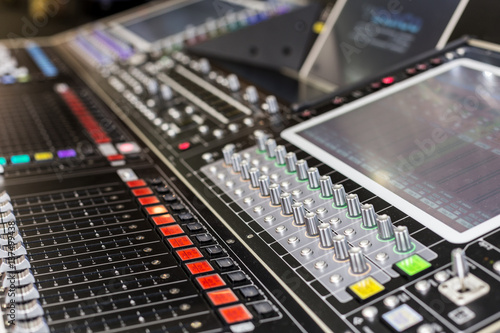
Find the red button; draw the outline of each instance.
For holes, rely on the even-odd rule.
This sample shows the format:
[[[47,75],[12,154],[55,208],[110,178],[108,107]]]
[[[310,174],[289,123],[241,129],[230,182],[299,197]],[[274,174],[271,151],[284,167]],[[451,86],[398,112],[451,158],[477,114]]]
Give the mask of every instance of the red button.
[[[184,261],[202,258],[203,256],[200,251],[196,248],[188,248],[190,249],[178,250],[177,253],[178,255],[182,261]]]
[[[143,187],[147,185],[145,181],[143,180],[136,180],[134,181],[130,181],[125,184],[127,184],[129,188]]]
[[[168,212],[167,208],[163,205],[156,205],[158,206],[154,206],[146,207],[146,211],[151,215],[156,215],[168,213]]]
[[[395,79],[394,77],[386,77],[381,80],[383,84],[388,85],[389,85],[393,83],[394,83]]]
[[[221,289],[223,290],[211,291],[213,292],[208,292],[207,295],[214,306],[217,306],[236,302],[238,299],[237,297],[231,289]]]
[[[132,190],[132,194],[137,197],[149,195],[152,195],[153,193],[151,189],[149,188],[139,188],[141,189],[136,189]]]
[[[147,197],[143,197],[138,199],[139,203],[144,206],[148,205],[157,204],[160,202],[158,198],[155,196],[151,196]]]
[[[173,216],[169,214],[164,214],[166,215],[156,216],[152,218],[152,219],[155,224],[155,225],[159,226],[160,225],[168,224],[176,222]]]
[[[191,143],[189,142],[183,142],[179,144],[178,147],[179,150],[184,151],[190,148],[191,147]]]
[[[123,160],[125,159],[123,155],[118,154],[116,155],[111,155],[107,157],[108,161],[118,161]]]
[[[173,248],[177,248],[182,247],[189,246],[193,245],[193,242],[186,236],[180,236],[182,237],[169,238],[168,241],[172,247]]]
[[[171,225],[173,226],[168,226],[160,228],[160,230],[164,236],[170,236],[185,233],[179,225]]]
[[[219,287],[227,285],[226,284],[222,279],[219,274],[213,274],[211,275],[203,276],[196,278],[196,279],[200,285],[204,290]]]
[[[192,275],[194,275],[213,271],[214,270],[212,266],[206,260],[204,261],[186,264],[186,266],[189,270]]]
[[[220,314],[221,314],[225,321],[229,324],[231,324],[244,321],[250,320],[254,317],[252,315],[244,305],[240,304],[236,305],[219,309]]]

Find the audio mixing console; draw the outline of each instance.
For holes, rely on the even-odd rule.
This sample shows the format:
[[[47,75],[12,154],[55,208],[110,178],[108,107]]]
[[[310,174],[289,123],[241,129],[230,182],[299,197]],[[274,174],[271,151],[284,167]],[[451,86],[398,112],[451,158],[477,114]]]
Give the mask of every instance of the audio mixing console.
[[[155,21],[153,13],[162,13],[171,7],[153,5],[132,16],[116,17],[47,40],[3,41],[0,47],[0,247],[2,282],[2,332],[321,332],[500,332],[500,292],[499,127],[500,47],[476,40],[461,41],[411,60],[384,74],[304,107],[291,106],[211,62],[184,52],[179,45],[195,43],[289,10],[235,7],[218,20],[198,22],[155,43],[137,35]]]

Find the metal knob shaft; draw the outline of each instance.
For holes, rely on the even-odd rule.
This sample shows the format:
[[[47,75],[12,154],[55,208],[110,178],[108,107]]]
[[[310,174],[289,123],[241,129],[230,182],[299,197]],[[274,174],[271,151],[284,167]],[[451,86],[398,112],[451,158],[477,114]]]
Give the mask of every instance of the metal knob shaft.
[[[348,251],[348,246],[346,238],[344,235],[337,235],[332,238],[334,248],[335,258],[338,260],[342,261],[348,259],[349,256]]]
[[[347,202],[348,213],[350,217],[357,217],[361,215],[360,202],[358,197],[357,194],[349,194],[346,196]]]
[[[239,173],[241,170],[241,161],[242,159],[240,154],[238,153],[233,153],[231,159],[232,168],[235,173]]]
[[[319,171],[316,167],[312,167],[307,170],[308,175],[308,179],[310,188],[315,189],[319,187],[320,186],[319,182],[320,176]]]
[[[320,179],[320,183],[321,195],[324,197],[329,197],[333,195],[332,186],[333,186],[332,181],[330,176],[321,176]]]
[[[290,193],[285,192],[280,195],[281,205],[281,211],[283,215],[291,215],[293,212],[292,206],[293,204],[292,197]]]
[[[281,201],[280,202],[281,189],[279,184],[275,183],[269,186],[270,198],[271,204],[274,205],[280,205]]]
[[[240,83],[238,78],[235,74],[231,74],[227,76],[227,80],[229,89],[233,92],[237,92],[240,88]]]
[[[452,270],[454,275],[459,278],[461,286],[461,290],[466,290],[465,282],[465,278],[469,272],[469,266],[467,262],[464,250],[460,248],[457,248],[451,251]]]
[[[364,227],[367,228],[373,228],[377,226],[376,216],[374,208],[372,204],[362,204],[361,207],[362,222]]]
[[[273,158],[276,156],[275,149],[277,146],[275,139],[271,138],[269,138],[265,143],[267,155],[269,158]]]
[[[253,104],[254,103],[258,102],[259,97],[258,94],[257,89],[253,86],[248,86],[245,90],[245,97],[248,102]]]
[[[285,158],[285,157],[287,153],[285,146],[281,145],[278,145],[275,149],[275,153],[276,161],[278,165],[283,165],[286,163]]]
[[[272,95],[270,95],[266,97],[267,111],[270,114],[274,114],[278,112],[279,110],[279,106],[276,97]]]
[[[259,180],[260,176],[260,172],[258,168],[252,167],[254,168],[250,168],[249,172],[250,176],[251,186],[254,188],[259,188],[260,184]]]
[[[394,228],[394,233],[396,245],[396,250],[399,252],[403,252],[401,253],[407,252],[413,249],[413,244],[412,244],[410,235],[407,227],[405,226],[398,226]]]
[[[286,168],[288,172],[294,172],[296,171],[296,167],[297,159],[296,155],[294,152],[290,152],[286,154],[285,159],[286,164]]]
[[[263,175],[259,177],[259,181],[260,193],[261,195],[266,197],[270,195],[269,187],[270,185],[269,178],[267,175]]]
[[[227,145],[223,147],[222,151],[225,164],[228,166],[232,164],[232,162],[231,158],[235,150],[235,145],[233,144],[227,144]]]
[[[365,258],[360,247],[353,247],[348,251],[349,253],[350,265],[351,269],[354,274],[361,274],[367,271],[368,269]]]
[[[330,227],[329,223],[320,223],[318,227],[320,239],[320,243],[323,248],[330,248],[333,246],[333,242],[332,237],[333,237],[333,233]]]
[[[295,225],[304,225],[305,223],[305,211],[302,202],[297,202],[293,204],[292,205],[293,217]]]
[[[308,177],[308,172],[307,174],[308,166],[307,161],[302,159],[296,162],[296,167],[299,181],[300,180],[306,180]]]
[[[316,213],[311,212],[307,213],[306,213],[305,217],[306,229],[308,235],[311,236],[315,236],[319,234],[318,228],[319,222]]]
[[[390,216],[384,214],[377,217],[378,233],[379,239],[384,240],[389,240],[393,238],[394,236],[394,230]]]
[[[250,174],[249,169],[250,171],[250,165],[248,161],[247,160],[243,160],[240,164],[241,174],[242,179],[245,180],[249,180],[250,178]]]
[[[254,135],[258,149],[258,150],[262,151],[266,151],[266,142],[268,138],[268,135],[264,132],[261,130],[256,130],[255,132],[254,130]]]
[[[342,184],[336,184],[332,187],[334,204],[337,207],[342,207],[346,205],[345,190]]]

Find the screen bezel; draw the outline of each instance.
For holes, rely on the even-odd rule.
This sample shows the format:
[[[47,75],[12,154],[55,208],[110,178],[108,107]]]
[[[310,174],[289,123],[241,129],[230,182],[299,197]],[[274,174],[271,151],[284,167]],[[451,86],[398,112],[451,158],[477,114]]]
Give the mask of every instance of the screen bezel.
[[[281,133],[281,137],[338,171],[393,205],[431,230],[446,240],[452,243],[464,243],[472,240],[500,227],[500,215],[494,217],[481,223],[481,224],[463,232],[459,232],[396,194],[332,155],[301,136],[297,133],[321,123],[355,110],[387,96],[394,94],[402,90],[460,66],[462,66],[481,71],[489,71],[500,77],[500,68],[489,64],[470,59],[456,59],[416,76],[365,97],[305,122],[285,130]]]

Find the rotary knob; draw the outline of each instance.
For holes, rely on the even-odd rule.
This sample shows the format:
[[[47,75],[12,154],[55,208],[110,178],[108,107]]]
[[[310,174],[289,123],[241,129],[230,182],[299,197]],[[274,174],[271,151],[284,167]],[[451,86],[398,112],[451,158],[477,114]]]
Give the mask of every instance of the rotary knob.
[[[227,76],[227,80],[229,89],[233,92],[237,92],[240,88],[240,82],[238,78],[235,74],[231,74]]]
[[[259,180],[260,176],[260,172],[258,168],[252,167],[254,168],[250,168],[249,172],[250,176],[251,186],[254,188],[259,188],[260,184]]]
[[[289,173],[297,171],[296,170],[296,166],[297,160],[296,154],[294,152],[290,152],[285,155],[286,168]]]
[[[331,248],[333,245],[333,241],[332,236],[333,238],[333,233],[328,223],[320,223],[318,227],[320,239],[320,243],[323,248]]]
[[[377,226],[376,216],[374,208],[372,204],[365,204],[361,205],[361,211],[363,227],[368,228],[373,228]]]
[[[271,138],[269,138],[265,143],[267,155],[270,158],[274,158],[276,155],[275,150],[277,146],[275,139]]]
[[[266,142],[268,138],[268,135],[264,132],[261,130],[257,130],[255,131],[254,132],[254,136],[256,141],[256,145],[257,145],[259,151],[266,151]]]
[[[349,194],[346,196],[347,202],[348,215],[353,218],[358,217],[361,215],[360,202],[358,197],[357,194]]]
[[[349,253],[350,265],[351,269],[354,274],[360,274],[365,273],[368,269],[369,268],[366,262],[366,260],[364,256],[360,247],[353,247],[348,251]]]
[[[296,162],[296,168],[299,180],[306,180],[308,177],[308,172],[307,174],[308,166],[307,161],[303,159],[300,160]]]
[[[403,253],[407,252],[413,249],[413,243],[411,242],[411,238],[407,227],[405,226],[398,226],[394,228],[394,233],[396,245],[396,251]]]
[[[243,160],[240,164],[241,174],[242,179],[245,180],[249,180],[250,178],[250,165],[248,161],[247,160]]]
[[[325,198],[332,196],[333,193],[332,188],[333,184],[330,176],[321,176],[320,179],[320,185],[321,195]]]
[[[281,145],[278,145],[275,149],[275,153],[276,161],[278,165],[284,165],[286,162],[285,157],[287,153],[285,146]]]
[[[321,186],[320,185],[319,183],[320,177],[319,171],[316,167],[312,167],[307,170],[309,185],[311,189],[316,189]]]
[[[233,144],[227,144],[227,145],[223,147],[222,152],[225,164],[227,165],[225,166],[230,166],[232,162],[231,158],[234,153],[235,149],[235,145]]]
[[[164,84],[163,83],[160,87],[160,90],[161,96],[164,101],[168,101],[172,99],[173,95],[172,89],[168,86]]]
[[[235,173],[239,173],[241,170],[241,161],[242,159],[240,154],[238,153],[233,153],[231,157],[231,160],[232,168]]]
[[[267,175],[263,175],[259,177],[259,184],[260,192],[261,196],[262,196],[266,197],[270,195],[269,188],[270,185],[269,178]]]
[[[200,72],[206,75],[207,74],[211,71],[211,66],[209,61],[205,58],[200,58],[198,62]]]
[[[302,202],[297,202],[293,204],[292,205],[293,217],[295,225],[304,225],[305,223],[305,211]]]
[[[270,95],[266,97],[267,112],[270,114],[274,114],[278,112],[279,110],[279,106],[276,97],[272,95]]]
[[[308,212],[310,213],[306,213],[305,217],[306,229],[308,235],[311,236],[317,236],[319,232],[318,228],[319,222],[316,213],[312,212]]]
[[[384,214],[377,217],[378,233],[379,239],[382,240],[389,240],[393,238],[394,236],[394,230],[390,216]]]
[[[349,255],[348,250],[348,246],[346,238],[344,235],[337,235],[332,238],[334,248],[335,258],[338,260],[342,261],[348,259]]]
[[[339,184],[336,184],[332,187],[334,204],[337,207],[342,207],[346,205],[346,194],[343,185]]]
[[[280,202],[281,189],[279,184],[275,183],[269,186],[270,198],[271,204],[274,205],[280,205],[281,201]]]
[[[285,192],[280,195],[281,205],[281,210],[283,215],[290,215],[293,213],[292,204],[293,206],[292,198],[291,194],[286,192]]]
[[[253,104],[257,102],[258,102],[259,98],[257,90],[254,86],[248,86],[245,90],[245,97],[248,102]]]

